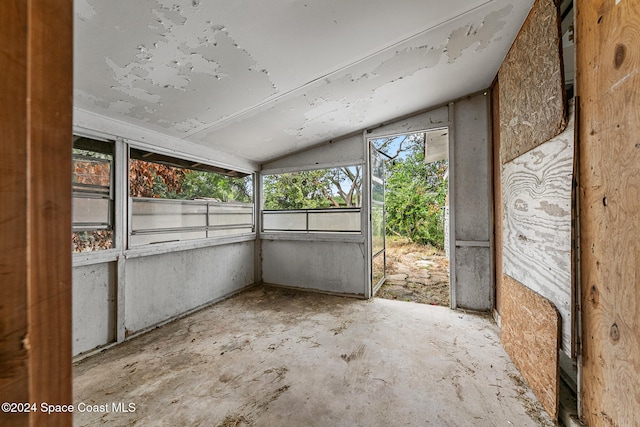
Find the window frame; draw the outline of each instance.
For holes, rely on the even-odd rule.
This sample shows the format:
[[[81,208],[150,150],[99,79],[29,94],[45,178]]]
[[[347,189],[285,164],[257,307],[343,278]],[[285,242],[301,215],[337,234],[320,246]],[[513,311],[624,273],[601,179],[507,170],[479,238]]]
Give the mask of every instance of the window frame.
[[[127,211],[126,246],[129,255],[137,256],[212,246],[238,241],[255,240],[256,236],[256,173],[217,166],[211,162],[176,153],[168,153],[157,147],[143,147],[130,142],[127,146],[127,159],[125,168],[126,178],[126,199]],[[237,202],[222,202],[204,199],[180,199],[137,197],[131,195],[130,169],[132,159],[147,161],[189,170],[203,171],[231,177],[251,178],[251,203]],[[171,227],[167,229],[134,229],[134,202],[149,201],[153,203],[162,203],[207,206],[207,225],[196,227]],[[208,225],[210,215],[209,206],[222,206],[251,208],[252,222],[250,231],[220,235],[209,236],[209,232],[213,232],[217,230],[227,230],[240,229],[240,224],[218,227]],[[195,231],[205,232],[205,236],[196,238],[169,240],[137,244],[133,242],[135,236],[146,236]],[[146,160],[147,158],[161,159],[163,163]],[[246,229],[249,225],[243,222],[242,229]],[[136,157],[143,156],[148,153],[147,157],[142,159]],[[133,151],[135,157],[130,156]]]
[[[98,138],[81,136],[74,133],[72,146],[72,176],[75,176],[75,161],[82,161],[104,163],[109,165],[109,186],[94,184],[87,184],[75,182],[71,182],[72,202],[72,221],[71,228],[72,236],[79,233],[99,231],[107,231],[110,235],[110,247],[76,251],[75,243],[72,247],[72,255],[104,253],[108,251],[115,251],[118,245],[116,240],[115,207],[115,141]],[[75,199],[94,199],[107,201],[106,221],[92,222],[76,222],[76,208]],[[73,152],[76,150],[108,155],[109,159]],[[102,146],[102,150],[98,149]]]
[[[361,163],[352,163],[341,165],[325,165],[321,168],[286,170],[261,173],[260,178],[261,199],[260,204],[260,234],[269,238],[286,235],[290,237],[297,236],[302,239],[310,238],[321,240],[328,238],[332,240],[361,240],[364,235],[365,228],[363,224],[362,217],[364,198],[363,189],[364,188],[363,177],[364,169]],[[300,173],[321,170],[333,170],[343,168],[359,168],[359,206],[342,206],[338,207],[332,206],[314,208],[264,209],[266,199],[265,182],[268,176]],[[355,213],[357,217],[358,229],[321,229],[310,227],[309,215],[324,214],[335,214]],[[286,215],[305,215],[305,228],[265,228],[265,216],[274,216],[279,214]]]

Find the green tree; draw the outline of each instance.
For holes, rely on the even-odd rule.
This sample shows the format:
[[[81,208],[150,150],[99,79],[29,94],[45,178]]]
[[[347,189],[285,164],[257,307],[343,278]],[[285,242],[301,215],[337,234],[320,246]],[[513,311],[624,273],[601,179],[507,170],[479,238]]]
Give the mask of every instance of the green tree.
[[[252,184],[251,177],[242,178],[230,177],[208,172],[190,170],[186,172],[181,187],[180,198],[184,199],[205,198],[211,198],[216,199],[222,202],[239,202],[252,203]]]
[[[171,199],[184,199],[189,200],[197,198],[210,198],[225,202],[235,201],[249,203],[253,202],[252,180],[251,176],[243,177],[232,177],[206,171],[199,171],[132,159],[130,169],[130,195],[136,197],[147,197]]]
[[[322,191],[328,184],[327,170],[316,170],[314,171],[308,171],[265,176],[264,181],[264,205],[265,209],[304,209],[326,207],[330,207],[329,203]]]
[[[361,166],[348,167],[278,174],[264,176],[264,203],[265,209],[276,209],[280,210],[293,209],[302,209],[361,206]]]
[[[387,234],[393,234],[407,237],[416,243],[430,244],[439,248],[444,248],[444,234],[443,215],[447,192],[447,183],[444,177],[448,168],[447,160],[424,164],[424,153],[419,144],[412,144],[408,154],[387,164],[387,182],[385,194]]]

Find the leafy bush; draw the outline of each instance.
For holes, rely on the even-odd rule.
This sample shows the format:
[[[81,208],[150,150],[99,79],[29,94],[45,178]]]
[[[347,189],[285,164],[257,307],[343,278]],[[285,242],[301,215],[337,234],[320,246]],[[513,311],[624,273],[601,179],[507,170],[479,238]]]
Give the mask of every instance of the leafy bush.
[[[389,162],[387,166],[387,184],[385,194],[387,234],[407,237],[416,243],[429,244],[442,249],[444,245],[444,207],[446,202],[447,188],[447,181],[444,177],[448,166],[447,161],[441,161],[425,164],[423,150],[414,148],[406,157]]]
[[[276,210],[352,207],[361,205],[361,166],[356,166],[306,171],[264,176],[264,208]]]
[[[134,197],[145,197],[189,200],[199,198],[210,198],[225,202],[233,201],[251,203],[253,199],[252,192],[252,180],[250,176],[243,178],[226,176],[211,172],[186,169],[172,166],[132,159],[130,163],[130,195]]]

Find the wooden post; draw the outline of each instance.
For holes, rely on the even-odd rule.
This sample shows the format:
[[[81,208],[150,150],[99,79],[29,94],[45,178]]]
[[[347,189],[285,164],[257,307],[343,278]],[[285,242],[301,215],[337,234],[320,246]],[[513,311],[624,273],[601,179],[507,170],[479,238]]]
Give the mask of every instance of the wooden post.
[[[638,426],[640,422],[640,276],[638,272],[640,223],[640,108],[640,2],[631,0],[578,0],[576,18],[577,88],[580,99],[579,135],[580,203],[580,258],[583,338],[582,407],[584,418],[589,426]]]
[[[48,415],[42,412],[42,404],[72,404],[71,383],[71,174],[73,7],[70,0],[6,0],[0,3],[0,67],[3,75],[0,81],[0,237],[0,275],[2,296],[0,300],[0,402],[29,403],[35,404],[28,413],[23,407],[14,407],[19,413],[0,411],[0,425],[71,425],[72,413]]]
[[[499,80],[496,78],[490,92],[491,93],[492,139],[493,167],[493,196],[494,250],[495,285],[494,290],[494,308],[497,313],[501,315],[501,302],[503,283],[503,269],[502,265],[503,257],[503,206],[501,172],[502,164],[500,160],[500,115],[499,92]]]

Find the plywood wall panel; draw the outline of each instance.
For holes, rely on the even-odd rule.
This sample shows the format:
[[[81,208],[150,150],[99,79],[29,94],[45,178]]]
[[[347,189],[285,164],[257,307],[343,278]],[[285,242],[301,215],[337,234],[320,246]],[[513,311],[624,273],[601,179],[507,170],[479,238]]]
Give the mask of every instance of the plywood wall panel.
[[[553,0],[537,0],[499,71],[500,91],[501,159],[502,163],[507,163],[557,135],[565,128],[564,86],[561,58],[561,43],[558,8]]]
[[[562,348],[570,357],[572,353],[572,266],[571,249],[572,193],[574,150],[574,122],[573,117],[564,132],[503,166],[502,177],[504,220],[503,249],[504,256],[503,267],[505,273],[554,303],[562,317]]]
[[[580,116],[580,195],[581,281],[583,320],[583,414],[589,426],[640,426],[640,277],[639,273],[640,248],[640,2],[627,0],[585,0],[577,2],[577,85],[581,101]]]
[[[504,289],[501,315],[502,323],[500,334],[502,344],[521,374],[545,409],[555,420],[558,416],[559,392],[558,350],[560,333],[560,317],[553,303],[523,285],[506,274],[503,278]]]

